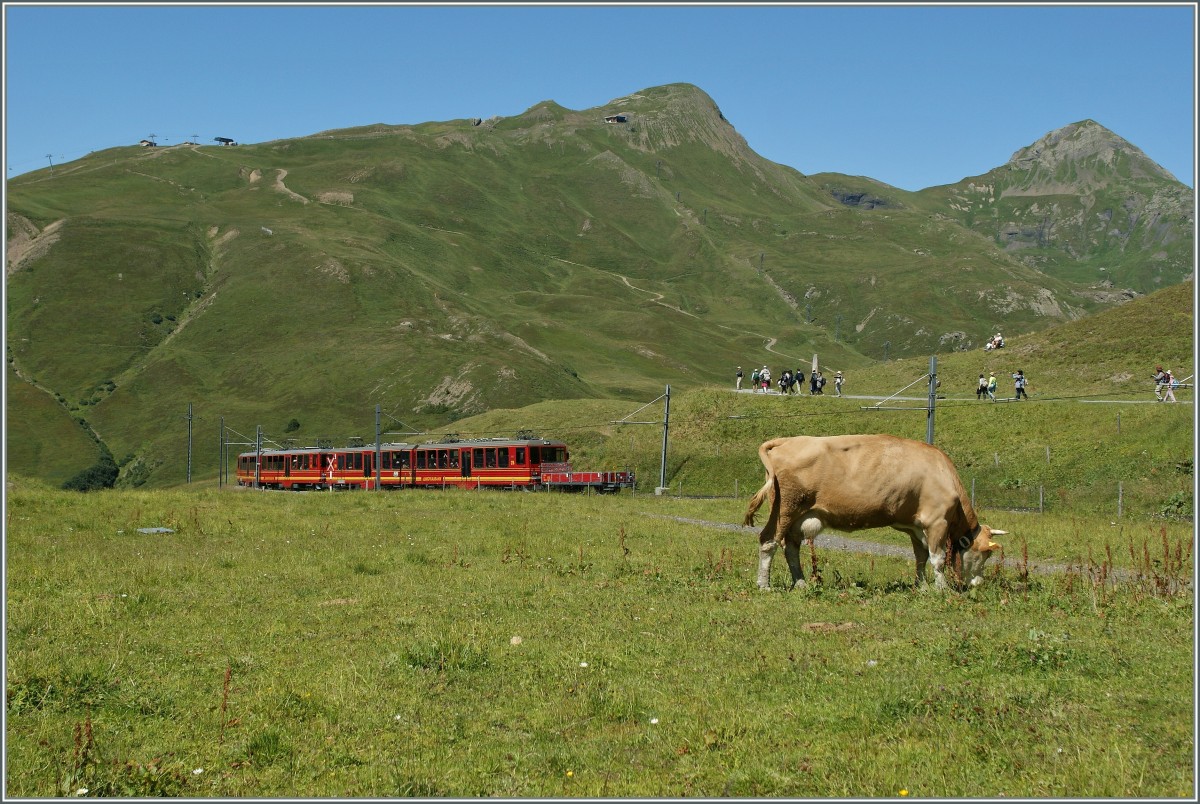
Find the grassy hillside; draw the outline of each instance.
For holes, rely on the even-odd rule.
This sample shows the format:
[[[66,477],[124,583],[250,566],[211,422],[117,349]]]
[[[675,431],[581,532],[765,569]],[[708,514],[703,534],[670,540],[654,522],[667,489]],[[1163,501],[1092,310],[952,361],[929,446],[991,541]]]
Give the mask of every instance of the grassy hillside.
[[[874,373],[877,360],[976,349],[997,327],[1014,336],[1078,318],[1111,302],[1012,256],[1006,246],[908,198],[897,207],[850,207],[812,179],[758,157],[705,93],[686,84],[650,89],[583,112],[544,102],[513,118],[358,128],[254,145],[111,149],[9,182],[8,359],[62,401],[61,418],[84,418],[135,479],[170,485],[183,479],[178,438],[189,403],[213,442],[220,418],[271,429],[297,418],[301,437],[341,435],[377,406],[419,430],[443,426],[474,414],[550,400],[645,398],[669,383],[683,390],[723,383],[738,363],[809,361],[818,352],[827,365]],[[30,440],[37,423],[16,411],[9,432]],[[12,467],[37,475],[37,462],[21,460]],[[628,115],[626,124],[602,122],[616,111]]]

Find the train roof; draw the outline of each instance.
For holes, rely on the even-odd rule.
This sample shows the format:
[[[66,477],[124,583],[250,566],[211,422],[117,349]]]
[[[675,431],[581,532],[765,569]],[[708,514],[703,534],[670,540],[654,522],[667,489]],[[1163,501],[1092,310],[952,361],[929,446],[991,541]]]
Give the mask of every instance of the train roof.
[[[432,449],[443,449],[467,447],[526,446],[530,445],[545,446],[567,446],[563,441],[555,439],[531,438],[493,438],[489,439],[465,439],[430,441],[419,443],[397,442],[385,442],[379,445],[379,449],[391,451],[419,448]],[[262,454],[304,454],[359,451],[375,452],[376,444],[363,444],[355,446],[306,447],[284,448],[265,448],[261,450]],[[254,450],[239,452],[239,456],[256,454]]]

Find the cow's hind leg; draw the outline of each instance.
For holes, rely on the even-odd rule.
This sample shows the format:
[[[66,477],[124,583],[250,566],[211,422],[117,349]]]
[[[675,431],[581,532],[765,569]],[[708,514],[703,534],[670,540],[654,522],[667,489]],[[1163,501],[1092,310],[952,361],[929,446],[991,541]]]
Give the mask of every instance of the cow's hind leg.
[[[816,537],[824,527],[823,521],[816,517],[810,515],[797,518],[796,523],[787,533],[785,545],[785,555],[791,574],[793,588],[804,588],[806,584],[800,559],[800,548],[803,541],[814,542]]]
[[[779,503],[777,499],[772,506],[768,519],[760,533],[759,563],[758,568],[757,584],[760,589],[767,591],[770,587],[770,570],[772,559],[779,545],[776,535],[779,521]]]
[[[763,590],[768,590],[770,587],[770,568],[773,556],[779,546],[772,536],[771,538],[760,541],[759,561],[757,583],[758,587]]]

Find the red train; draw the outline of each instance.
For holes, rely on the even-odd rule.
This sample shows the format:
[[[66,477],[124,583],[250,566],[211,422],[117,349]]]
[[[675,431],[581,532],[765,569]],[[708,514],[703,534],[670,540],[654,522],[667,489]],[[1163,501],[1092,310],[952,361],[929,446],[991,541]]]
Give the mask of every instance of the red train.
[[[635,477],[633,471],[574,471],[570,465],[568,448],[563,442],[538,439],[481,439],[422,444],[392,443],[380,445],[379,472],[375,472],[376,450],[374,445],[337,448],[303,448],[244,452],[238,455],[236,478],[240,486],[295,490],[437,488],[455,487],[473,489],[484,487],[511,489],[613,492],[634,487]]]

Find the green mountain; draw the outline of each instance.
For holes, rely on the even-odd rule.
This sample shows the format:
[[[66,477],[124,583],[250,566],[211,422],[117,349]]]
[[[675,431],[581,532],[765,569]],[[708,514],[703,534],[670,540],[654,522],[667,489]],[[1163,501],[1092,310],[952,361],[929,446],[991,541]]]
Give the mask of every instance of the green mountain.
[[[358,436],[378,404],[391,428],[430,428],[482,411],[556,399],[641,398],[669,383],[682,387],[724,382],[737,364],[821,361],[854,369],[883,359],[978,348],[998,328],[1009,337],[1073,320],[1189,274],[1192,243],[1190,192],[1127,144],[1107,159],[1058,131],[982,180],[909,194],[866,179],[805,175],[757,156],[708,95],[692,85],[656,87],[580,112],[546,101],[515,117],[345,129],[254,145],[114,148],[9,181],[7,227],[8,467],[29,474],[60,478],[73,463],[56,454],[53,472],[44,464],[55,432],[82,418],[86,437],[74,466],[87,468],[106,446],[122,467],[122,482],[174,483],[185,477],[179,436],[190,423],[210,450],[217,443],[219,418],[249,439],[256,423],[278,435],[294,419],[298,438]],[[1089,122],[1078,125],[1105,142],[1120,140]],[[1043,235],[1023,235],[1036,219]]]

